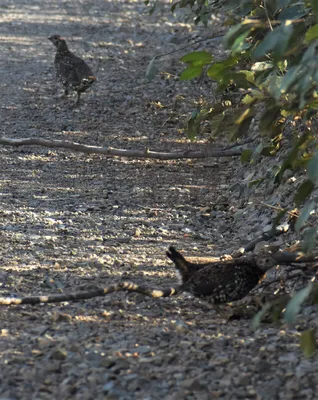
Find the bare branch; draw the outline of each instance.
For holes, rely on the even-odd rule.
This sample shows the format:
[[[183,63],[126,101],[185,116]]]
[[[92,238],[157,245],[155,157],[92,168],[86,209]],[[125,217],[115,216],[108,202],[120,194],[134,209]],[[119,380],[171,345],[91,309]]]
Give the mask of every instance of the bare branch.
[[[12,305],[29,304],[33,305],[41,303],[55,303],[60,302],[81,300],[104,296],[111,293],[119,291],[124,291],[137,292],[147,296],[155,298],[162,297],[168,297],[180,294],[182,291],[181,287],[162,289],[155,289],[144,286],[140,286],[131,282],[121,282],[104,288],[100,287],[93,288],[88,290],[70,293],[57,294],[32,296],[20,298],[8,297],[0,297],[0,305]]]
[[[225,34],[221,32],[218,32],[206,38],[200,39],[193,42],[191,42],[184,46],[175,50],[167,52],[167,53],[160,54],[154,57],[154,59],[158,59],[175,53],[183,50],[187,48],[203,42],[206,41],[215,39],[221,37],[225,36]]]
[[[253,251],[257,243],[264,241],[268,241],[280,235],[285,233],[289,230],[290,226],[286,224],[287,225],[282,225],[278,226],[270,231],[262,234],[261,236],[253,240],[247,244],[244,248],[244,252],[248,252]]]
[[[90,299],[96,297],[102,297],[111,293],[121,291],[136,292],[152,298],[167,297],[176,296],[187,290],[184,284],[173,288],[158,289],[136,284],[132,282],[125,281],[104,287],[94,287],[86,290],[70,293],[65,293],[46,295],[42,295],[22,297],[0,297],[0,306],[18,305],[25,304],[29,304],[33,305],[43,303],[51,303],[66,302]],[[233,266],[244,265],[254,268],[259,265],[263,264],[265,254],[259,254],[230,259],[222,260],[211,263],[205,266],[202,263],[203,269],[208,269],[217,264],[219,267],[233,265]],[[282,253],[268,254],[270,261],[274,267],[277,263],[282,264],[287,264],[301,262],[316,262],[318,258],[317,253],[310,256],[305,256],[300,253]],[[276,283],[274,281],[269,284]]]
[[[50,140],[39,138],[27,138],[15,139],[3,137],[0,140],[0,144],[4,145],[17,147],[22,146],[29,146],[33,145],[54,148],[62,148],[89,154],[102,154],[109,157],[114,156],[133,158],[166,160],[179,159],[195,159],[213,157],[219,157],[240,156],[242,152],[241,150],[224,151],[225,150],[212,151],[208,148],[204,151],[194,151],[190,150],[171,152],[160,152],[150,151],[149,149],[141,150],[117,149],[109,147],[102,147],[85,145],[74,142],[58,140]]]

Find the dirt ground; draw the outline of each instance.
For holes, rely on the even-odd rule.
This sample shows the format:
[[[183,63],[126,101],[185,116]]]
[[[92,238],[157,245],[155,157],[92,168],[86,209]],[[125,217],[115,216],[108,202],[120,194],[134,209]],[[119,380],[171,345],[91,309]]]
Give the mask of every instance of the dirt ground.
[[[112,158],[37,147],[1,147],[0,176],[0,238],[0,295],[20,296],[72,291],[98,284],[106,286],[117,281],[128,280],[156,287],[174,286],[177,282],[174,268],[165,256],[165,249],[171,244],[188,256],[210,256],[229,253],[243,244],[244,238],[230,229],[234,213],[222,196],[223,190],[236,181],[229,160],[181,161],[156,161]],[[71,303],[5,307],[0,308],[0,399],[62,399],[199,399],[314,399],[318,388],[317,361],[304,359],[299,346],[299,330],[266,325],[256,333],[251,331],[250,321],[226,321],[192,297],[184,295],[177,298],[155,299],[121,292],[101,298]],[[153,56],[176,49],[201,32],[172,19],[167,11],[148,17],[142,1],[73,0],[69,1],[2,0],[0,7],[0,122],[1,135],[12,138],[35,137],[70,140],[86,144],[129,149],[149,149],[160,151],[202,149],[205,141],[190,144],[184,137],[184,120],[202,94],[212,97],[209,85],[200,88],[195,82],[179,82],[175,75],[180,71],[179,53],[158,63],[161,70],[169,72],[147,82],[144,71]],[[96,74],[98,80],[90,92],[83,94],[81,107],[73,108],[75,97],[60,99],[61,88],[55,84],[53,77],[54,48],[46,37],[59,33],[67,39],[70,49],[87,61]],[[215,220],[205,211],[213,209],[218,214]],[[218,43],[213,43],[211,49],[218,53]]]

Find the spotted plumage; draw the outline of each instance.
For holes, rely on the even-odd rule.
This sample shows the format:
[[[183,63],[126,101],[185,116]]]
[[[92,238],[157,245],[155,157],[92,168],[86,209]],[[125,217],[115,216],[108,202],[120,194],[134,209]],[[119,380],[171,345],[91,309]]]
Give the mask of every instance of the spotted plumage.
[[[267,270],[273,266],[272,259],[268,262],[258,263],[261,265],[249,265],[247,264],[231,265],[212,263],[196,264],[186,261],[184,257],[171,246],[166,254],[174,263],[181,276],[182,282],[180,289],[184,291],[189,292],[195,296],[199,297],[203,296],[208,297],[210,301],[216,304],[225,303],[241,299],[249,293],[257,284]]]
[[[65,39],[58,35],[54,35],[47,38],[56,46],[56,53],[54,62],[57,80],[62,83],[65,89],[65,95],[68,95],[69,91],[77,91],[77,99],[76,104],[79,104],[81,93],[85,92],[93,83],[96,79],[92,71],[85,61],[70,52],[66,43]]]

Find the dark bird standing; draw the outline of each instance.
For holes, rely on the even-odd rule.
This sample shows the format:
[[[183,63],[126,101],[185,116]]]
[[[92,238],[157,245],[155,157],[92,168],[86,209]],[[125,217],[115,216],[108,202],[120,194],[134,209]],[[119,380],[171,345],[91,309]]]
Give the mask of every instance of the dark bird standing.
[[[65,39],[58,35],[53,35],[48,38],[56,47],[56,54],[54,62],[57,79],[64,85],[65,91],[65,95],[68,95],[70,89],[77,92],[77,99],[76,104],[78,104],[80,100],[80,95],[88,89],[96,79],[90,67],[80,58],[74,55],[68,48]]]
[[[215,263],[195,264],[187,261],[172,245],[167,252],[167,256],[173,261],[178,272],[180,273],[182,281],[181,290],[188,292],[198,297],[204,296],[209,298],[213,303],[217,304],[230,302],[241,299],[245,296],[256,286],[267,270],[274,266],[272,259],[264,257],[257,265],[242,264],[236,265],[225,265]]]

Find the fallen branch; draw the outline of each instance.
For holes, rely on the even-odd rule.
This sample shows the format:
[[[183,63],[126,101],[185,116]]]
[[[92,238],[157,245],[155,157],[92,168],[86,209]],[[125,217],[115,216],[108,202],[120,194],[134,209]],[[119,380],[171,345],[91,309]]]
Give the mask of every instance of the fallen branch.
[[[3,137],[0,140],[0,145],[12,146],[16,147],[23,146],[41,146],[51,148],[62,148],[84,153],[89,154],[102,154],[109,157],[114,156],[135,158],[148,159],[170,160],[175,159],[195,159],[213,157],[219,157],[240,156],[242,152],[241,150],[224,151],[224,150],[212,151],[208,149],[204,151],[194,151],[190,150],[171,152],[160,152],[150,151],[149,149],[141,150],[119,149],[108,147],[102,147],[85,145],[74,142],[59,140],[50,140],[39,138],[27,138],[15,139]]]
[[[111,293],[121,291],[136,292],[152,298],[167,297],[178,295],[185,291],[190,291],[186,284],[180,285],[174,288],[156,289],[126,281],[105,287],[97,287],[87,290],[69,293],[46,295],[31,296],[19,298],[15,297],[0,297],[0,305],[14,305],[29,304],[33,305],[41,303],[52,303],[90,299],[96,297],[101,297]],[[317,253],[310,256],[305,256],[300,253],[289,253],[281,252],[274,254],[266,253],[246,256],[201,264],[188,263],[188,267],[201,272],[205,270],[208,271],[216,266],[221,269],[227,266],[246,266],[250,268],[254,268],[267,262],[269,269],[277,264],[284,264],[310,262],[315,262],[318,258]]]
[[[301,252],[290,252],[286,251],[284,252],[279,252],[272,255],[273,259],[278,263],[283,264],[306,263],[313,263],[318,262],[318,253],[306,254],[305,254]]]
[[[289,230],[290,226],[287,224],[283,225],[280,225],[268,232],[264,233],[259,237],[253,240],[247,244],[244,248],[244,252],[248,252],[253,251],[257,243],[264,241],[268,241],[280,235],[285,233]]]
[[[140,286],[131,282],[123,282],[103,288],[97,287],[86,291],[82,291],[71,293],[55,294],[46,296],[46,295],[33,296],[20,298],[0,297],[0,305],[12,305],[29,304],[33,305],[43,303],[55,303],[60,302],[81,300],[104,296],[111,293],[119,291],[123,291],[136,292],[152,298],[164,297],[168,297],[180,294],[183,290],[180,288],[154,289],[148,287]]]

